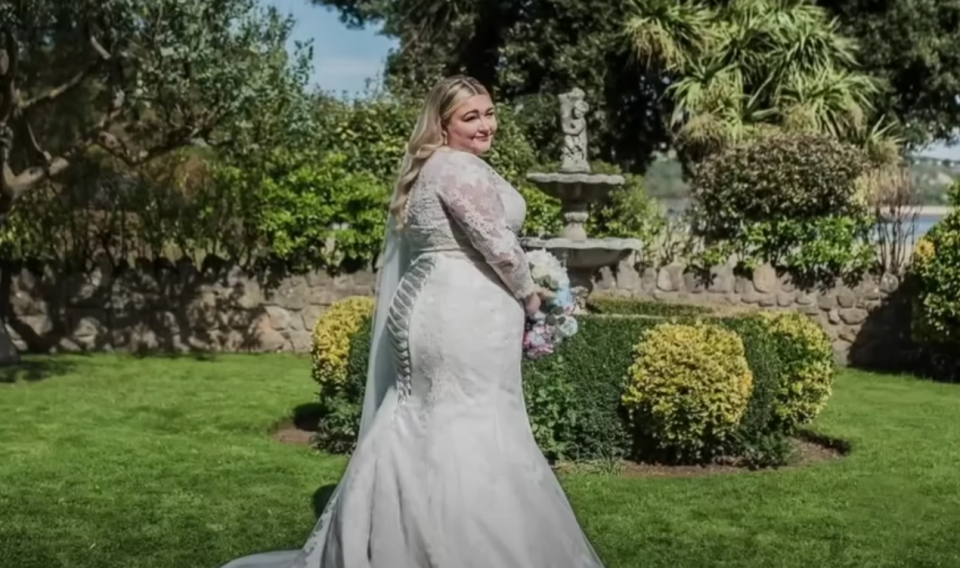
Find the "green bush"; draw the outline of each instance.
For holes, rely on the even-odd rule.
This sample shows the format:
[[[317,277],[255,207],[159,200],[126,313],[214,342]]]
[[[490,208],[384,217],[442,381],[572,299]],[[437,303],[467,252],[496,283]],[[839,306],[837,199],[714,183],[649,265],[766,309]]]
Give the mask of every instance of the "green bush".
[[[874,263],[874,253],[869,237],[874,222],[860,194],[858,181],[869,166],[866,157],[859,149],[824,135],[783,133],[760,136],[729,148],[706,160],[697,170],[693,185],[696,230],[712,245],[704,262],[709,264],[730,254],[737,254],[747,266],[766,262],[790,271],[801,278],[819,279],[860,274]]]
[[[951,207],[950,212],[930,229],[916,244],[909,275],[914,291],[912,329],[914,337],[919,343],[956,352],[960,342],[960,182],[954,182],[947,193]]]
[[[780,428],[782,423],[778,420],[781,387],[783,374],[783,362],[780,357],[780,337],[769,334],[767,322],[762,313],[721,320],[724,325],[738,334],[743,340],[746,358],[753,374],[753,383],[750,399],[736,434],[727,444],[725,455],[735,456],[747,467],[768,467],[781,465],[787,461],[792,451],[787,432]]]
[[[358,435],[366,383],[366,372],[370,350],[372,317],[365,317],[351,338],[344,371],[346,378],[336,389],[329,389],[321,391],[318,410],[321,417],[313,441],[318,448],[333,453],[349,453],[354,450]]]
[[[629,370],[622,401],[630,417],[640,456],[651,456],[671,462],[705,463],[720,455],[737,433],[751,395],[753,376],[745,356],[743,341],[737,333],[714,324],[698,322],[693,324],[662,323],[644,332],[634,349],[636,358]]]
[[[735,458],[745,465],[759,467],[782,465],[790,456],[789,437],[798,421],[785,421],[784,416],[797,416],[788,408],[821,408],[826,399],[821,396],[812,407],[807,398],[786,398],[784,389],[809,374],[797,373],[797,369],[827,369],[818,364],[822,361],[823,347],[796,347],[796,336],[787,333],[771,332],[771,317],[761,313],[727,317],[695,315],[678,315],[673,317],[584,315],[579,318],[579,333],[561,345],[554,355],[534,361],[523,361],[524,390],[529,417],[538,444],[549,458],[577,461],[614,458],[632,455],[642,459],[662,457],[643,453],[644,448],[638,446],[625,408],[621,403],[624,386],[635,359],[634,348],[643,333],[664,322],[690,323],[703,320],[736,333],[743,341],[744,355],[753,377],[752,391],[736,430],[720,444],[714,444],[709,452]],[[368,327],[361,327],[350,341],[346,386],[320,402],[333,416],[324,422],[317,440],[321,448],[336,452],[349,451],[359,420],[368,349]],[[814,373],[814,384],[824,384],[832,378],[832,366],[828,375]]]
[[[760,316],[764,323],[764,331],[773,338],[780,367],[780,378],[773,429],[791,434],[812,422],[824,407],[832,393],[834,366],[832,343],[819,325],[806,316],[795,312],[761,312]]]
[[[610,296],[593,295],[587,301],[586,308],[590,313],[612,315],[652,316],[657,317],[678,317],[704,315],[708,315],[714,312],[713,307],[689,304],[680,304],[666,303],[648,300]]]

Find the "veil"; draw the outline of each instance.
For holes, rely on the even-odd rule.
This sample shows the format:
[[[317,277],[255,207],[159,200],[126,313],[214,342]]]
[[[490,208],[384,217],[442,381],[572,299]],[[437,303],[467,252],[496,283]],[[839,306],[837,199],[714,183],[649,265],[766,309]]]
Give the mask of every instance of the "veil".
[[[406,239],[398,229],[394,215],[388,214],[383,249],[378,262],[377,279],[375,295],[375,306],[372,321],[370,349],[367,372],[367,377],[358,440],[358,445],[370,431],[376,415],[390,388],[394,386],[397,376],[390,341],[385,335],[387,318],[389,313],[390,304],[409,263],[409,247]]]

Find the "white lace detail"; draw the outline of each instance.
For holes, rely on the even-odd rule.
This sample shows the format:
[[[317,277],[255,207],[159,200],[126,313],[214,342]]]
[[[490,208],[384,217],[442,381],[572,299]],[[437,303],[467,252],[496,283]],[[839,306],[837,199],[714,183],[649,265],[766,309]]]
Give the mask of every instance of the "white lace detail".
[[[414,256],[419,251],[461,251],[467,254],[478,253],[492,268],[515,298],[521,299],[534,292],[534,286],[525,257],[517,236],[526,214],[526,205],[521,195],[481,159],[471,154],[450,150],[437,152],[425,165],[411,192],[407,217],[407,236],[411,242]]]

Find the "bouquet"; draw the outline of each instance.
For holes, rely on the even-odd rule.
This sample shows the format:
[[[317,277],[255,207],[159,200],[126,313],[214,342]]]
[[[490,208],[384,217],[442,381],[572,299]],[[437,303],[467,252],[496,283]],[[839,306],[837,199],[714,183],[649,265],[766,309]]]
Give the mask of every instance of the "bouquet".
[[[553,352],[556,345],[578,333],[578,324],[572,314],[576,305],[570,286],[570,281],[565,268],[557,258],[545,250],[527,251],[526,256],[534,282],[539,288],[542,303],[539,311],[527,320],[523,340],[523,350],[526,357],[532,359],[538,359]]]

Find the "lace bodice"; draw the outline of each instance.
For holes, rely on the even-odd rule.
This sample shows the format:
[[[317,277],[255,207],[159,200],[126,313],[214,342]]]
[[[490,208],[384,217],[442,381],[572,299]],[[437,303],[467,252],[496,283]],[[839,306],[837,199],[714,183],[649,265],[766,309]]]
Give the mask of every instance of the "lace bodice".
[[[526,205],[522,195],[480,158],[468,153],[452,150],[438,150],[426,163],[412,189],[408,205],[405,233],[413,258],[424,253],[456,251],[479,256],[492,267],[515,298],[524,298],[535,290],[525,257],[517,236],[526,214]]]

